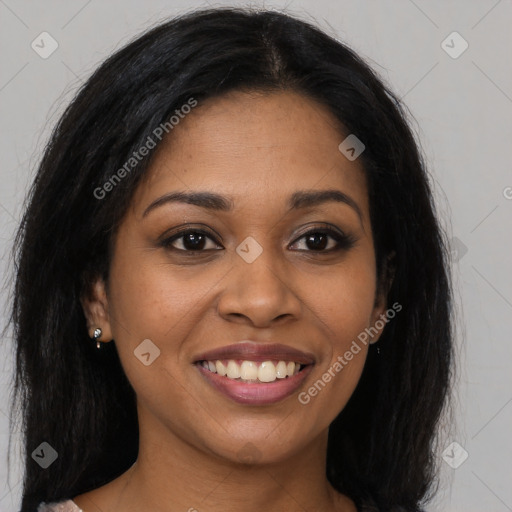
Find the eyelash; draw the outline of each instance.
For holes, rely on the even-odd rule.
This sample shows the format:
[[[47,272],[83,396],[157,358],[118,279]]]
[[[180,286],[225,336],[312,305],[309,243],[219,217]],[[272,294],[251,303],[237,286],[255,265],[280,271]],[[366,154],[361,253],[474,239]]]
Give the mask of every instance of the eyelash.
[[[347,250],[353,247],[356,241],[355,237],[343,234],[331,228],[315,228],[303,234],[294,241],[292,245],[312,234],[322,234],[327,235],[337,242],[337,247],[326,250],[300,250],[297,252],[306,252],[320,254],[329,254],[343,250]],[[194,250],[180,249],[172,247],[172,243],[177,240],[182,239],[189,234],[200,234],[206,236],[216,244],[220,245],[215,239],[212,233],[199,228],[195,229],[187,228],[181,230],[170,237],[161,241],[159,245],[167,249],[184,253],[190,253],[193,255],[210,251],[211,249]]]

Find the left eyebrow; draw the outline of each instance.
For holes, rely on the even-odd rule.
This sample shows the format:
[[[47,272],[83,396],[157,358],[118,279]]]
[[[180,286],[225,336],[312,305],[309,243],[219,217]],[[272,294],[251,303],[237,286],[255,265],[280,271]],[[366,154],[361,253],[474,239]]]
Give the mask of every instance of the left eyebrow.
[[[197,191],[195,192],[173,192],[160,197],[153,201],[144,211],[143,218],[152,210],[165,204],[174,202],[190,204],[206,209],[227,212],[234,210],[234,201],[232,197],[224,196],[210,192]],[[325,190],[302,190],[294,192],[290,197],[288,201],[288,205],[289,211],[316,206],[328,202],[333,202],[343,203],[351,207],[358,215],[362,223],[362,212],[358,205],[350,196],[336,189],[329,189]]]
[[[361,209],[355,201],[348,195],[336,189],[330,189],[326,190],[308,190],[298,191],[292,194],[289,200],[289,210],[292,210],[320,205],[326,202],[334,202],[343,203],[351,207],[357,214],[362,224],[363,222],[363,217]]]

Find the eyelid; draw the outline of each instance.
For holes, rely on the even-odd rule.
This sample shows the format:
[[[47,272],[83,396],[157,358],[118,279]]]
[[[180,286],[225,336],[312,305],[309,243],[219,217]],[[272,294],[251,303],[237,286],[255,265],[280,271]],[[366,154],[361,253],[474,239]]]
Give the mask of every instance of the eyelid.
[[[194,232],[201,233],[211,238],[215,241],[215,238],[223,240],[222,236],[210,228],[203,224],[188,224],[177,228],[173,228],[166,230],[163,234],[158,237],[158,243],[169,241],[171,239],[175,239],[179,238],[179,235],[183,235],[190,232]],[[170,231],[173,234],[169,235]]]
[[[350,236],[345,233],[345,232],[334,225],[329,223],[321,222],[312,226],[310,225],[307,226],[304,231],[297,235],[295,240],[304,236],[312,232],[320,231],[324,230],[325,231],[334,232],[341,237],[346,237]]]

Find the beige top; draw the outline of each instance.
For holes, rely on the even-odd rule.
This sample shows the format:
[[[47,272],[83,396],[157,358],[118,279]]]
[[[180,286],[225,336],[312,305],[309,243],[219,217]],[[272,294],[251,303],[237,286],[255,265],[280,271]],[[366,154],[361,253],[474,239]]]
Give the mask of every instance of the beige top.
[[[40,503],[38,507],[37,512],[83,512],[83,510],[78,507],[73,500],[69,499],[71,500],[67,500],[56,502],[46,503],[44,502]]]

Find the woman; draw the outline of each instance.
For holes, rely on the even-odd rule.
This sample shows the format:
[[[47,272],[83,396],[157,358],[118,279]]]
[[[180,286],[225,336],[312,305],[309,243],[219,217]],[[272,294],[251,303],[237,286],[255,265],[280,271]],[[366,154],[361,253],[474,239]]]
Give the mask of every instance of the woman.
[[[56,127],[39,169],[16,241],[17,269],[12,317],[17,345],[16,390],[27,437],[22,512],[63,510],[88,511],[261,510],[418,511],[432,494],[435,481],[434,439],[449,389],[452,359],[450,293],[444,237],[437,221],[426,170],[400,103],[357,55],[313,26],[281,13],[235,9],[211,9],[188,14],[156,27],[110,57],[85,84]]]

